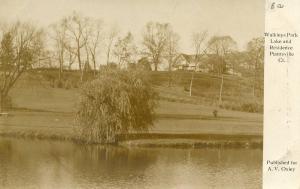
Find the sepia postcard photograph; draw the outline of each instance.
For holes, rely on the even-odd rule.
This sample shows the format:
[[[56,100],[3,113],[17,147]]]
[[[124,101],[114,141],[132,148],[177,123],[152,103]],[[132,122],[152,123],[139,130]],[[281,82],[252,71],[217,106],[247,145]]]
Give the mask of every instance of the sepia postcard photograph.
[[[184,189],[263,189],[263,138],[265,34],[265,0],[84,0],[0,0],[0,189]]]

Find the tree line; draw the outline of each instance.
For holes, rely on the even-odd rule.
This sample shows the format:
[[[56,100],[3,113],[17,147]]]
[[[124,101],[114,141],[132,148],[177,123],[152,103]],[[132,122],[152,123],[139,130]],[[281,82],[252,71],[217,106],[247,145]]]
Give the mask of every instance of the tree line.
[[[113,63],[119,68],[126,67],[127,64],[135,63],[138,57],[148,57],[156,72],[163,59],[167,60],[171,78],[172,68],[176,63],[176,58],[180,53],[180,49],[179,45],[180,37],[169,23],[150,22],[146,23],[142,32],[142,43],[138,45],[135,41],[133,34],[129,32],[123,36],[117,26],[106,28],[103,20],[93,18],[84,16],[74,11],[72,14],[63,18],[46,28],[40,28],[29,23],[25,22],[17,22],[10,24],[2,24],[0,30],[0,113],[2,110],[6,99],[10,90],[23,73],[30,69],[46,67],[54,67],[58,69],[58,80],[61,80],[65,69],[71,70],[74,69],[80,71],[80,81],[84,81],[84,74],[90,71],[96,76],[102,64],[108,66]],[[237,52],[237,45],[234,39],[230,36],[209,36],[208,31],[200,31],[192,34],[191,41],[194,63],[199,64],[206,54],[214,54],[216,58],[214,66],[222,80],[220,87],[220,102],[222,99],[223,75],[224,75],[228,57]],[[247,60],[249,65],[249,69],[253,76],[253,94],[260,82],[263,69],[264,39],[259,37],[251,40],[247,45]],[[196,69],[191,72],[190,89],[190,96],[192,96],[193,80]],[[100,53],[105,55],[106,62],[100,62],[99,57]],[[229,63],[234,65],[234,61]]]

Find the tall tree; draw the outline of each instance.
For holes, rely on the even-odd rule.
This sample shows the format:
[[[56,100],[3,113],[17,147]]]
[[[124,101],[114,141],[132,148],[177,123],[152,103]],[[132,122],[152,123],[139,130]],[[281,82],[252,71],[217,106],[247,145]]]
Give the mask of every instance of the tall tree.
[[[74,50],[70,45],[66,45],[67,54],[68,62],[68,70],[71,70],[72,69],[72,65],[75,63],[76,59],[76,53],[75,55]]]
[[[192,45],[194,50],[194,54],[193,59],[195,65],[195,69],[193,70],[191,79],[190,84],[189,91],[189,95],[192,96],[192,91],[193,85],[194,75],[202,57],[205,55],[206,55],[207,47],[208,49],[207,40],[208,35],[207,31],[201,31],[203,32],[198,32],[193,34],[192,37]]]
[[[119,38],[117,41],[113,52],[117,59],[119,68],[123,67],[122,66],[122,65],[132,63],[134,60],[134,56],[136,55],[137,51],[136,45],[134,44],[134,40],[133,36],[130,32],[123,38]]]
[[[164,52],[167,45],[167,35],[169,27],[169,24],[165,23],[158,23],[148,22],[146,26],[143,35],[143,44],[145,48],[145,53],[151,58],[154,65],[154,70],[156,71],[158,70],[158,66],[160,62]]]
[[[176,62],[176,59],[178,55],[179,51],[179,39],[180,39],[179,35],[175,32],[173,31],[171,27],[170,26],[167,32],[167,38],[165,52],[165,56],[167,57],[168,61],[168,65],[169,79],[168,86],[170,87],[172,84],[173,76],[172,72],[172,68]]]
[[[76,55],[78,63],[79,69],[81,71],[83,71],[84,65],[83,66],[82,55],[82,50],[84,50],[87,40],[88,36],[86,34],[88,33],[86,32],[89,22],[89,18],[81,16],[81,15],[76,12],[73,12],[73,14],[63,19],[63,23],[64,23],[67,30],[67,36],[70,41],[70,43],[65,44],[68,45],[68,49],[73,51],[72,53]]]
[[[107,40],[107,46],[106,55],[107,61],[106,59],[107,66],[110,62],[110,56],[112,49],[114,43],[117,37],[119,32],[117,26],[113,26],[108,33]]]
[[[6,100],[9,92],[23,73],[29,69],[33,68],[35,64],[39,62],[39,57],[41,50],[43,46],[42,39],[43,35],[43,31],[36,28],[30,24],[17,22],[11,26],[9,26],[6,30],[2,31],[1,37],[0,56],[0,112],[4,111],[3,110],[5,98]]]
[[[67,50],[66,46],[67,42],[67,38],[66,34],[67,30],[66,25],[62,22],[60,22],[51,26],[52,32],[51,31],[50,36],[54,41],[54,54],[59,63],[59,81],[61,81],[62,74],[65,60],[64,59]]]
[[[250,41],[248,42],[247,47],[248,63],[250,64],[249,68],[252,70],[250,70],[253,75],[253,92],[252,92],[254,97],[256,96],[256,92],[258,88],[259,90],[263,84],[263,75],[264,51],[264,38],[262,37],[258,37],[260,38],[254,38]]]
[[[231,53],[236,50],[236,42],[229,36],[212,36],[208,42],[209,49],[210,53],[214,54],[217,58],[217,65],[218,75],[221,76],[221,81],[219,93],[219,106],[222,102],[223,85],[224,81],[224,74],[226,70],[226,63],[225,59],[226,59],[229,53]]]
[[[103,38],[102,33],[103,26],[103,22],[100,20],[92,20],[90,25],[89,36],[88,40],[87,41],[88,53],[90,53],[93,66],[94,76],[96,73],[97,67],[97,63],[96,59],[97,57],[97,53],[99,49],[100,43]]]

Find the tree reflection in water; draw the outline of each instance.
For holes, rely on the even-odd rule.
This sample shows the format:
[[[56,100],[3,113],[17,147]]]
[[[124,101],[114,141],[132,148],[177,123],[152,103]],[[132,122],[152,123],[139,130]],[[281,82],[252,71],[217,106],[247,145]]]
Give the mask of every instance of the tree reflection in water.
[[[8,139],[0,138],[0,188],[106,188],[137,188],[135,189],[145,188],[228,188],[232,189],[237,188],[261,188],[262,178],[262,149],[213,149],[209,148],[197,149],[151,148],[128,148],[116,146],[86,145],[81,145],[68,142],[59,142],[34,140]]]

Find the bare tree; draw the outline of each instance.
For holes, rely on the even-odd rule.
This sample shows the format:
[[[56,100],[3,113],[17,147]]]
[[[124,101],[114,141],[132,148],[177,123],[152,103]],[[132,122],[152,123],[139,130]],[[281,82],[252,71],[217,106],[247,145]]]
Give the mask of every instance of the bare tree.
[[[117,36],[119,32],[117,26],[113,26],[110,30],[107,37],[107,46],[106,55],[107,61],[106,59],[107,65],[110,63],[110,55],[112,48],[113,43],[114,43]]]
[[[124,63],[128,65],[128,64],[133,62],[134,56],[137,52],[137,51],[136,47],[134,43],[132,34],[130,32],[123,38],[119,38],[116,43],[115,46],[113,53],[116,57],[118,61],[118,65],[120,69]]]
[[[6,29],[2,31],[1,37],[0,56],[0,112],[3,112],[4,102],[7,97],[9,92],[23,73],[29,69],[33,68],[35,64],[39,61],[40,52],[43,46],[42,44],[43,31],[36,28],[30,24],[18,22],[10,26]]]
[[[221,81],[219,93],[219,106],[222,102],[222,97],[224,78],[224,74],[226,70],[226,63],[225,59],[227,58],[228,54],[236,50],[236,42],[229,36],[214,36],[208,41],[209,51],[212,53],[218,58],[218,66],[217,64],[218,75],[221,76]]]
[[[172,77],[173,79],[172,72],[172,68],[176,62],[176,59],[178,55],[178,51],[179,47],[178,45],[179,41],[180,38],[178,34],[173,31],[171,27],[170,26],[167,32],[167,42],[165,51],[166,51],[165,53],[167,57],[168,61],[168,65],[169,79],[168,86],[170,87],[172,84]]]
[[[192,96],[192,91],[194,76],[195,73],[199,63],[200,63],[201,58],[205,55],[208,47],[207,42],[208,32],[206,31],[201,31],[203,32],[194,33],[192,36],[192,44],[194,49],[194,53],[193,60],[195,64],[195,69],[193,70],[191,79],[189,89],[189,95]]]
[[[87,29],[88,25],[88,18],[82,16],[76,12],[72,12],[74,13],[70,16],[66,18],[64,18],[63,23],[64,23],[67,30],[67,36],[70,41],[70,43],[65,44],[69,47],[67,49],[72,51],[72,53],[76,55],[78,63],[79,69],[81,71],[82,71],[84,66],[82,62],[82,50],[85,46],[86,44],[87,38],[85,30]]]
[[[89,38],[87,42],[88,50],[89,54],[90,52],[92,63],[93,63],[93,67],[94,75],[96,74],[97,66],[96,58],[97,56],[97,50],[99,49],[99,45],[102,39],[102,26],[103,24],[101,20],[93,20],[90,26],[91,27],[89,35]]]
[[[247,45],[247,49],[248,61],[250,65],[250,69],[252,68],[251,72],[253,73],[253,95],[255,98],[256,94],[256,89],[261,87],[260,86],[262,85],[263,77],[263,72],[264,52],[264,38],[262,37],[258,38],[254,38],[250,41],[249,41]]]
[[[94,30],[93,23],[89,17],[85,17],[74,11],[73,14],[63,19],[61,22],[65,25],[66,29],[67,42],[65,43],[65,47],[69,53],[69,69],[74,62],[74,57],[76,57],[78,64],[79,69],[81,73],[80,81],[82,82],[84,73],[86,70],[86,68],[90,68],[89,62],[90,58],[91,51],[95,55],[96,50],[98,42],[95,43],[93,34]],[[92,61],[96,60],[96,56],[92,57]],[[86,57],[84,61],[84,56]]]
[[[158,67],[158,65],[160,62],[164,52],[167,45],[167,33],[169,26],[169,24],[165,23],[164,24],[160,23],[156,23],[151,22],[147,23],[146,28],[143,34],[143,44],[145,47],[145,53],[151,58],[154,65],[154,70],[157,71]]]
[[[68,60],[68,70],[71,70],[72,69],[72,65],[74,64],[76,58],[76,54],[74,53],[74,49],[71,49],[73,48],[69,45],[66,45],[67,54]]]
[[[50,36],[54,41],[54,54],[59,63],[59,81],[61,81],[62,74],[64,65],[64,59],[66,52],[67,37],[66,34],[67,30],[66,25],[62,22],[60,22],[51,26],[52,32],[51,31]]]

